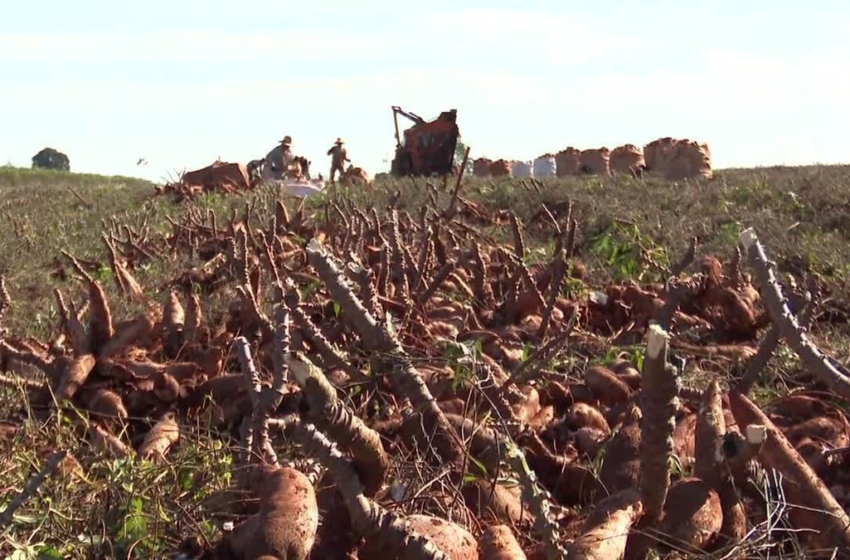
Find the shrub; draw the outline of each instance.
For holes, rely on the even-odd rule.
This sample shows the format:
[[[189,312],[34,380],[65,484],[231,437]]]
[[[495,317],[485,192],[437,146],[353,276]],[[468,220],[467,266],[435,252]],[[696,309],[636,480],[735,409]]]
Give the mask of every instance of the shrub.
[[[67,155],[52,148],[48,147],[42,150],[32,157],[32,168],[43,168],[64,171],[70,171],[70,166],[69,159]]]

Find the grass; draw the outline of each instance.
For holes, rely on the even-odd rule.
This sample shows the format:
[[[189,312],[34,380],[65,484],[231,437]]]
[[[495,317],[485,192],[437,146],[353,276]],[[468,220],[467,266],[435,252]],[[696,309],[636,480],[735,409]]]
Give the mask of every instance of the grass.
[[[3,464],[2,488],[22,488],[31,474],[40,468],[44,456],[38,457],[37,450],[60,448],[67,450],[81,464],[86,466],[84,475],[67,467],[48,479],[34,498],[15,515],[15,526],[0,539],[0,554],[5,558],[84,558],[87,551],[100,550],[99,558],[130,558],[133,550],[145,558],[161,558],[179,547],[181,534],[191,534],[213,539],[216,531],[210,520],[203,518],[201,503],[211,494],[228,486],[231,475],[231,455],[220,441],[197,429],[195,437],[189,436],[168,464],[156,465],[144,460],[105,459],[61,426],[62,420],[58,418],[57,425],[42,426],[35,422],[27,422],[9,450],[5,443],[3,451],[9,459]],[[10,495],[6,494],[0,502],[4,509]]]
[[[543,258],[551,249],[551,240],[540,234],[530,220],[543,203],[553,208],[571,199],[579,226],[576,256],[588,265],[590,286],[630,280],[651,281],[663,279],[663,269],[685,250],[692,236],[700,239],[699,257],[713,252],[728,258],[743,227],[754,227],[781,271],[801,280],[807,272],[822,276],[837,302],[850,302],[850,165],[719,170],[712,180],[672,184],[654,179],[610,178],[573,178],[542,181],[538,190],[527,181],[469,179],[461,195],[486,207],[490,213],[511,208],[525,223],[529,258]],[[127,558],[131,549],[144,558],[162,557],[179,544],[181,535],[213,535],[216,531],[199,506],[205,495],[228,484],[230,454],[198,425],[163,465],[102,460],[75,435],[59,415],[45,425],[31,418],[13,439],[0,438],[0,511],[42,463],[41,451],[62,446],[86,466],[85,476],[52,477],[15,517],[15,525],[0,535],[0,557],[22,558],[100,557]],[[2,323],[11,333],[45,339],[56,333],[57,311],[52,291],[58,287],[77,302],[80,288],[58,272],[71,272],[62,250],[94,264],[95,274],[106,274],[107,251],[100,236],[113,220],[166,233],[173,229],[168,220],[192,208],[215,211],[221,221],[253,199],[268,205],[267,193],[245,197],[208,196],[186,205],[176,205],[165,197],[153,197],[153,185],[145,180],[0,167],[0,274],[4,275],[13,302]],[[173,258],[164,248],[156,260],[133,271],[142,285],[161,300],[168,281],[187,266],[201,264],[197,257]],[[402,191],[400,206],[416,216],[426,198],[424,181],[399,180],[373,191],[362,191],[354,195],[383,205],[392,190]],[[815,334],[840,361],[850,355],[850,331],[844,323],[815,328]],[[8,388],[0,406],[0,419],[18,412],[24,390]],[[481,225],[481,232],[500,241],[510,240],[509,228]],[[772,368],[794,368],[793,359],[776,359]],[[113,283],[104,281],[109,296],[115,296]],[[112,312],[123,319],[125,310],[118,307]],[[760,387],[760,394],[776,394]],[[319,197],[308,204],[321,205]]]

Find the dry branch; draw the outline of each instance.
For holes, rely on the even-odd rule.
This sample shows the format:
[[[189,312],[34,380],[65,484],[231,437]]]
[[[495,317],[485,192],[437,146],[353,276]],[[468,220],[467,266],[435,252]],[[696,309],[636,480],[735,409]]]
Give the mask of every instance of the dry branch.
[[[5,276],[0,275],[0,339],[6,336],[6,330],[3,324],[5,316],[11,306],[11,298],[7,289]]]
[[[460,169],[458,171],[457,179],[449,203],[447,207],[440,217],[446,222],[450,222],[456,214],[456,211],[459,193],[461,188],[462,180],[465,170],[471,148],[467,146]]]
[[[674,277],[678,276],[687,269],[694,260],[698,241],[696,237],[692,237],[687,251],[682,255],[681,259],[672,266],[668,274],[668,277]]]
[[[502,386],[501,390],[504,394],[512,385],[524,383],[532,379],[538,374],[540,369],[562,352],[569,342],[569,338],[575,325],[578,315],[578,310],[576,308],[570,317],[562,332],[542,346],[538,347],[510,376]]]
[[[30,391],[43,391],[47,386],[42,382],[18,376],[8,376],[0,373],[0,385],[12,387],[17,387],[19,386]]]
[[[8,525],[12,522],[14,514],[38,489],[53,473],[59,466],[65,458],[68,453],[64,451],[52,453],[47,459],[43,467],[38,473],[31,477],[20,493],[12,499],[2,513],[0,513],[0,532],[4,531]]]

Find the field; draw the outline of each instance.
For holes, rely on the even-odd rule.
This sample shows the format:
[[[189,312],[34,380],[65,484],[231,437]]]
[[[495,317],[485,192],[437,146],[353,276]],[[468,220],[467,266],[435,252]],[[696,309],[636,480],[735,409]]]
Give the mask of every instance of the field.
[[[402,180],[332,192],[300,204],[263,188],[243,196],[210,194],[179,205],[142,180],[0,167],[0,269],[6,294],[0,294],[0,557],[21,558],[429,558],[638,558],[849,557],[850,433],[847,417],[850,351],[850,165],[718,170],[712,180],[671,183],[653,179],[587,177],[539,181],[464,179],[457,198],[454,181]]]

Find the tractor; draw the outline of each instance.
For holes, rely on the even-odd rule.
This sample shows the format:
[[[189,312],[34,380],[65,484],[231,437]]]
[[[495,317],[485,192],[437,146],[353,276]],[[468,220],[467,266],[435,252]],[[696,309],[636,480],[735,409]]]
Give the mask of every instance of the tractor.
[[[456,150],[460,135],[458,125],[456,124],[457,110],[453,109],[441,113],[437,119],[429,122],[415,114],[404,110],[397,106],[392,106],[397,146],[390,173],[395,177],[412,176],[438,176],[454,174],[456,165]],[[403,138],[399,131],[398,114],[412,121],[415,125],[403,131]]]

